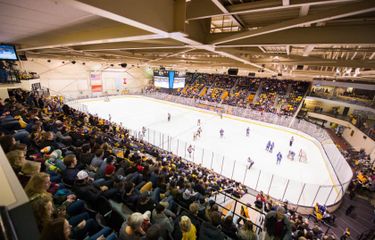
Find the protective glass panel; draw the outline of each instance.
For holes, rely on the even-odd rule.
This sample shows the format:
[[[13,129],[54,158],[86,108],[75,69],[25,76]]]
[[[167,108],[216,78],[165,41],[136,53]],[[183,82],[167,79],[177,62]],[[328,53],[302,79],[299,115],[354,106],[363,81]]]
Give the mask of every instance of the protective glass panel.
[[[171,138],[170,141],[170,151],[174,154],[178,155],[178,150],[179,140],[175,138]]]
[[[205,152],[204,154],[204,150],[205,149],[194,146],[193,151],[192,157],[192,161],[197,164],[200,164],[201,163],[202,155],[204,156]]]
[[[222,167],[223,161],[223,157],[225,157],[221,154],[215,154],[214,158],[213,159],[211,168],[217,173],[220,173],[222,168],[221,165]]]
[[[268,193],[269,188],[270,186],[272,175],[273,174],[263,171],[262,171],[259,179],[258,184],[256,188],[256,190],[261,191],[265,192],[263,193]]]
[[[287,179],[276,175],[274,175],[273,178],[270,190],[269,195],[276,199],[282,199],[285,188],[288,181]]]
[[[328,198],[328,202],[327,200],[326,205],[331,205],[335,203],[336,201],[336,199],[340,199],[341,195],[341,187],[339,186],[333,186],[333,190],[331,192],[330,196]]]
[[[246,164],[242,162],[236,161],[234,165],[233,177],[231,178],[238,182],[243,182],[243,181],[245,174],[246,168]]]
[[[154,145],[158,147],[161,147],[161,140],[162,142],[161,137],[161,133],[156,131],[155,132],[155,141]]]
[[[204,155],[202,166],[207,167],[205,168],[210,168],[211,163],[211,159],[215,158],[214,157],[214,153],[212,152],[207,152],[209,153],[205,154],[205,157]]]
[[[234,163],[234,160],[233,159],[226,156],[225,157],[224,162],[222,170],[222,175],[230,178],[231,176]]]
[[[255,168],[251,168],[247,170],[246,177],[244,184],[247,186],[248,186],[253,189],[255,189],[258,178],[260,171],[260,170]]]
[[[317,202],[321,204],[324,204],[327,199],[327,198],[329,195],[332,188],[331,186],[322,186],[322,188],[321,186],[317,195],[314,203],[313,204],[313,205]]]
[[[288,200],[290,204],[291,203],[296,204],[301,193],[303,187],[303,183],[291,180],[290,180],[285,193],[284,200]]]
[[[319,185],[311,184],[307,184],[306,183],[305,188],[299,202],[299,205],[308,206],[314,205],[313,204],[313,203],[315,196],[316,195],[319,188]]]

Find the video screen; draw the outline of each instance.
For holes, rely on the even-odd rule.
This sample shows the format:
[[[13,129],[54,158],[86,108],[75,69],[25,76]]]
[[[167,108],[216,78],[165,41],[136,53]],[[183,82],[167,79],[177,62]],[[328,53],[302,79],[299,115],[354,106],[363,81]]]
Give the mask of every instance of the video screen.
[[[174,78],[173,87],[173,89],[182,88],[186,87],[185,86],[185,78],[179,77],[178,78]]]
[[[5,45],[1,44],[0,47],[0,60],[18,60],[17,54],[16,53],[15,46],[11,45]]]
[[[174,89],[181,88],[185,87],[185,76],[179,72],[175,71],[159,70],[155,70],[154,73],[154,85],[155,87],[164,88]]]
[[[169,88],[169,79],[168,77],[160,76],[154,76],[154,85],[155,87],[164,88]]]

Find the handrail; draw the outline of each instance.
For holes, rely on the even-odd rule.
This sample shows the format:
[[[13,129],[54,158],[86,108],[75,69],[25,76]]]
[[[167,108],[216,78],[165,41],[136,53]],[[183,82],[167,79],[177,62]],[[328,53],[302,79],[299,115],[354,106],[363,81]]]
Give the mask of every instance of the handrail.
[[[8,212],[7,208],[3,206],[0,206],[0,239],[14,240],[18,240],[18,238],[14,227],[11,219]]]
[[[225,190],[220,190],[222,191],[218,191],[217,194],[221,194],[227,197],[240,203],[241,204],[246,206],[259,213],[265,215],[265,213],[264,212],[259,210],[260,209],[255,208],[250,205],[250,206],[247,204],[241,201],[226,193]],[[215,196],[216,198],[216,195]]]
[[[190,210],[189,210],[182,206],[177,202],[174,203],[177,205],[178,205],[178,207],[187,212],[190,213]],[[256,224],[250,221],[258,230],[259,228],[259,232],[258,235],[264,230]],[[202,218],[198,216],[193,216],[201,222],[208,222]],[[237,214],[239,218],[240,218],[245,221],[249,221],[248,219],[244,218],[244,217]],[[228,235],[223,232],[222,229],[217,229],[220,230],[227,238],[231,239]],[[228,210],[227,208],[223,207],[216,203],[216,204],[225,209]],[[256,232],[255,233],[256,235]]]
[[[265,213],[255,208],[250,205],[246,204],[239,200],[228,194],[223,191],[219,191],[218,194],[221,194],[235,201],[234,211],[232,213],[238,217],[244,220],[250,221],[247,219],[241,215],[240,215],[235,212],[237,204],[238,203],[251,209],[265,216]],[[231,211],[231,209],[226,208],[228,207],[223,206],[220,204],[216,202],[217,194],[215,194],[215,198],[214,198],[217,205],[224,209],[228,211]],[[258,224],[251,222],[261,231],[263,231],[263,227],[258,225]]]

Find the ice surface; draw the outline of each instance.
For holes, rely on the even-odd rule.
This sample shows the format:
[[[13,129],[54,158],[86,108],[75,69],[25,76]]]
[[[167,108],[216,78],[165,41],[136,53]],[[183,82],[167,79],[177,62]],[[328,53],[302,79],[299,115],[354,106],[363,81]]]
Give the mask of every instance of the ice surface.
[[[328,194],[332,191],[328,204],[334,202],[339,191],[335,186],[333,192],[331,185],[336,184],[333,172],[329,163],[322,156],[318,146],[304,134],[295,134],[287,129],[278,126],[226,115],[221,119],[217,113],[173,103],[140,96],[125,96],[121,98],[113,98],[109,103],[101,100],[80,101],[87,106],[90,113],[97,113],[100,117],[108,119],[110,113],[113,121],[122,122],[125,127],[140,131],[144,125],[148,130],[144,139],[154,144],[188,159],[205,166],[245,184],[254,189],[261,190],[278,199],[286,199],[295,203],[300,199],[300,205],[312,205],[316,194],[316,201],[324,203],[328,200]],[[193,133],[198,129],[197,122],[200,118],[203,132],[198,140],[193,141]],[[298,154],[301,148],[305,150],[307,158],[307,163],[298,162]],[[265,151],[266,145],[269,140],[274,142],[275,146],[272,153]],[[292,149],[296,154],[294,161],[287,159],[288,151]],[[251,169],[247,170],[247,160],[249,156],[255,162]],[[276,165],[276,155],[280,151],[283,157],[280,165]],[[189,156],[186,150],[190,144],[195,147],[195,151]],[[292,147],[289,146],[289,140],[294,135],[294,142]],[[219,130],[224,128],[224,137],[220,138]],[[250,136],[246,137],[246,127],[250,127]],[[171,122],[167,121],[167,114],[171,113]]]

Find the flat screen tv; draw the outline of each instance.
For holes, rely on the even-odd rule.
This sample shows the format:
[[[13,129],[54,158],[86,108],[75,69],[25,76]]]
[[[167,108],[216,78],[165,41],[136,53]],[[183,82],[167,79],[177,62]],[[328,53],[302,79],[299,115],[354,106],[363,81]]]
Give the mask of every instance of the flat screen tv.
[[[9,60],[14,61],[18,60],[18,58],[16,52],[15,46],[13,45],[0,44],[0,60]]]

